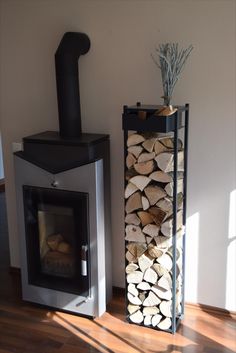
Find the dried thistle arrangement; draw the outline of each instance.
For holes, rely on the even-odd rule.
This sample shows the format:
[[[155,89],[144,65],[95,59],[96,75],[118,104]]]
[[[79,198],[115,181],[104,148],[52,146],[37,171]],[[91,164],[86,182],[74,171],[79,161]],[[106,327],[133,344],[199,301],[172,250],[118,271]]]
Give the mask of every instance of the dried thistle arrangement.
[[[194,46],[191,45],[185,49],[180,49],[179,51],[178,43],[166,43],[164,44],[160,44],[158,48],[156,48],[157,58],[151,53],[152,58],[157,66],[161,71],[163,90],[164,94],[162,98],[164,98],[164,103],[166,106],[170,106],[170,102],[172,97],[174,88],[178,80],[186,62],[186,61],[190,54]]]

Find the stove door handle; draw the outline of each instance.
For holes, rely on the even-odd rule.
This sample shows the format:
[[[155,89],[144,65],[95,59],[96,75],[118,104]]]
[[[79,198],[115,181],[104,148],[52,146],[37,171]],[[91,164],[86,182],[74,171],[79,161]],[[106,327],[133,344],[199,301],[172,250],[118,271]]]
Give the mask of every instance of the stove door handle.
[[[88,246],[86,245],[82,245],[81,252],[81,275],[83,276],[87,276],[87,256]]]

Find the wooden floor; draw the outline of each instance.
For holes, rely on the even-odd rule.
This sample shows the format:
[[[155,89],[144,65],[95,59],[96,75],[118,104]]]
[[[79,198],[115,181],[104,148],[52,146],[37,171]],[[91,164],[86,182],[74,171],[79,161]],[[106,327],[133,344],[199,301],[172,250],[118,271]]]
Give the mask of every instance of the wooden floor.
[[[20,283],[18,274],[9,274],[9,260],[3,194],[0,194],[0,353],[96,353],[100,352],[109,353],[175,353],[179,352],[190,353],[231,353],[236,352],[236,323],[229,316],[206,312],[197,308],[187,308],[185,318],[180,326],[177,334],[173,335],[125,323],[124,308],[124,298],[120,295],[116,294],[104,315],[94,321],[64,313],[51,311],[22,301],[20,297]]]

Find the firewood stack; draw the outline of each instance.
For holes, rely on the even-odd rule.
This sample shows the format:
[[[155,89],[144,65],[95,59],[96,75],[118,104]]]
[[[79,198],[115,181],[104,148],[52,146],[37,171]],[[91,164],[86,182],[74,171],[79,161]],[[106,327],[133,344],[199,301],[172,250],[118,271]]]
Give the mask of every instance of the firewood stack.
[[[126,271],[128,314],[128,318],[131,322],[164,330],[170,329],[172,324],[173,302],[173,296],[175,296],[176,304],[175,310],[177,315],[181,312],[182,292],[182,263],[183,205],[183,189],[184,155],[182,141],[178,139],[178,174],[177,187],[176,244],[176,264],[173,265],[173,210],[174,142],[173,135],[153,133],[136,133],[128,134],[127,142],[125,204],[125,229],[126,251]],[[173,268],[176,272],[176,290],[173,294]]]

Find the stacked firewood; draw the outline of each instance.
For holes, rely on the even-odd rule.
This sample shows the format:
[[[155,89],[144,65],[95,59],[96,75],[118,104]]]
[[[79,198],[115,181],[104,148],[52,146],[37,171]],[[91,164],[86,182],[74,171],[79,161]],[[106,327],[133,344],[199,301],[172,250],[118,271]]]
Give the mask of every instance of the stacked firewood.
[[[176,240],[177,244],[176,255],[176,262],[173,266],[173,192],[174,158],[174,140],[172,136],[146,133],[131,133],[127,139],[126,176],[125,201],[125,222],[126,258],[127,262],[126,271],[128,309],[128,317],[131,322],[166,330],[170,328],[173,311],[173,295],[176,299],[176,314],[181,313],[182,259],[183,207],[183,183],[184,157],[182,141],[178,139],[178,169],[177,192],[177,212],[176,221],[177,229]],[[176,292],[173,293],[173,267],[176,272]]]

